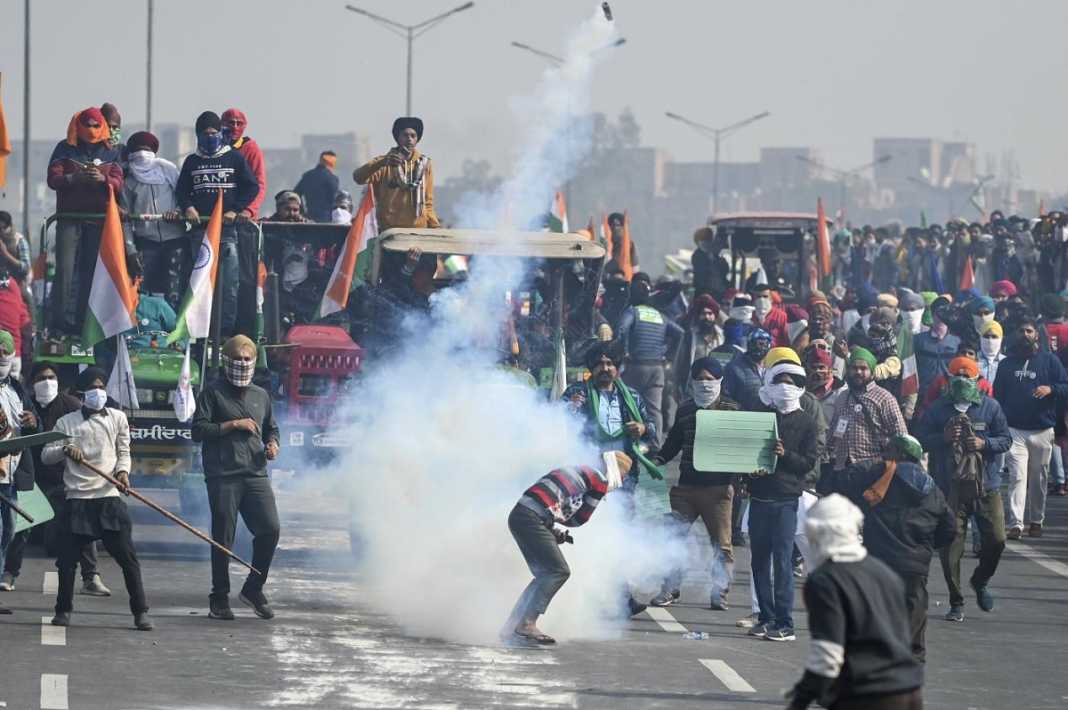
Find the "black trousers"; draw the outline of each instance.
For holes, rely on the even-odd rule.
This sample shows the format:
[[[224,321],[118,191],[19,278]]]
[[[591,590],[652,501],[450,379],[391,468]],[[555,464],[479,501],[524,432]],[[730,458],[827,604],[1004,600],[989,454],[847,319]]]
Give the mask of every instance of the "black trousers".
[[[212,539],[225,547],[233,548],[238,513],[253,536],[252,566],[261,572],[259,576],[250,571],[243,588],[257,593],[263,589],[280,535],[280,526],[275,499],[267,476],[235,475],[207,478],[206,483],[212,519],[211,528]],[[212,598],[218,601],[227,601],[230,591],[229,566],[230,558],[213,547],[211,552],[212,574]]]
[[[132,524],[127,514],[119,518],[118,530],[101,530],[95,535],[85,535],[72,532],[69,512],[65,511],[66,519],[61,521],[62,539],[57,563],[59,586],[55,609],[56,613],[72,611],[76,567],[81,559],[84,547],[98,538],[122,571],[129,598],[130,611],[136,614],[148,610],[139,561],[134,548],[132,537]]]
[[[909,616],[909,624],[912,641],[911,647],[914,658],[921,663],[925,663],[926,657],[926,648],[925,637],[929,599],[927,587],[927,575],[913,574],[899,574],[905,583],[906,605]]]

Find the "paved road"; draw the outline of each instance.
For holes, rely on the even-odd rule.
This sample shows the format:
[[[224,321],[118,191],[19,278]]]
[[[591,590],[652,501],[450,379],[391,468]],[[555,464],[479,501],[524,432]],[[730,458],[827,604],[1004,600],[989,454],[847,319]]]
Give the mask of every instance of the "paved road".
[[[780,693],[798,678],[806,650],[805,615],[798,609],[799,641],[780,645],[745,637],[733,624],[749,611],[743,598],[748,583],[747,552],[741,548],[731,611],[711,612],[698,603],[699,572],[693,569],[681,603],[657,621],[646,614],[630,622],[621,639],[568,643],[548,651],[462,645],[404,636],[385,613],[361,602],[361,582],[357,574],[337,571],[349,552],[344,519],[301,497],[279,495],[285,530],[270,592],[279,616],[263,622],[241,607],[237,622],[223,623],[206,619],[207,548],[159,522],[149,510],[137,510],[135,533],[157,630],[148,634],[132,631],[119,571],[109,558],[102,558],[103,574],[117,595],[107,600],[77,596],[73,625],[64,632],[47,626],[55,596],[42,590],[54,582],[54,567],[45,559],[28,559],[16,591],[0,598],[16,614],[0,618],[0,709],[64,708],[92,710],[308,708],[558,708],[781,708]],[[1065,591],[1068,586],[1068,499],[1050,499],[1052,529],[1041,539],[1012,544],[992,585],[998,605],[994,613],[982,614],[970,603],[964,625],[941,621],[947,598],[937,563],[932,567],[927,708],[1068,708],[1068,683],[1065,679]],[[712,635],[705,641],[683,640],[679,626]]]

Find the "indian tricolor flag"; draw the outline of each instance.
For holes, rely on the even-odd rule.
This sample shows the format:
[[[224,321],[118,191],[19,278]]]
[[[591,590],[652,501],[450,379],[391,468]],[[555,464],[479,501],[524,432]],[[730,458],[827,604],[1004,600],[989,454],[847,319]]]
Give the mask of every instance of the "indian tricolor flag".
[[[550,232],[563,233],[569,232],[566,201],[562,192],[556,190],[550,212],[548,226]]]
[[[218,270],[223,208],[223,190],[219,190],[217,200],[206,228],[196,256],[187,291],[182,302],[176,326],[166,339],[168,345],[183,339],[205,338],[209,336],[215,286]]]
[[[109,185],[109,194],[101,236],[101,241],[89,294],[87,312],[82,334],[83,345],[90,346],[134,327],[136,322],[135,314],[138,296],[127,271],[125,245],[120,217],[113,189]]]
[[[322,318],[342,310],[347,306],[354,275],[357,257],[366,236],[375,236],[378,232],[374,194],[369,186],[365,192],[353,221],[321,302],[317,318]]]
[[[917,361],[914,353],[913,336],[910,325],[906,322],[900,327],[897,340],[898,344],[898,355],[902,363],[900,395],[907,396],[919,393],[919,387]]]

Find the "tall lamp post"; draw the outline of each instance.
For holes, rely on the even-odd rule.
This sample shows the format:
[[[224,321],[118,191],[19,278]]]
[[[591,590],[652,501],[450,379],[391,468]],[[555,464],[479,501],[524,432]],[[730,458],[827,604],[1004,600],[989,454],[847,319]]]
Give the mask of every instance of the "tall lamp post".
[[[796,155],[798,160],[814,166],[835,176],[840,185],[840,209],[845,213],[848,184],[852,179],[861,173],[878,165],[886,163],[893,159],[891,155],[883,155],[873,161],[849,170],[842,170],[831,167],[822,162],[805,155]]]
[[[148,0],[147,9],[147,51],[146,74],[146,131],[151,132],[152,128],[153,59],[154,0]]]
[[[382,25],[407,41],[407,71],[406,114],[412,115],[412,82],[413,68],[412,61],[414,40],[442,21],[453,15],[466,10],[474,6],[474,2],[468,2],[464,4],[446,12],[414,25],[405,25],[352,5],[345,5],[346,9],[353,12],[364,16]]]
[[[720,151],[721,141],[742,128],[769,116],[771,112],[766,111],[729,125],[717,128],[702,124],[672,112],[664,112],[667,117],[685,124],[696,130],[703,135],[713,138],[715,147],[712,210],[713,214],[718,213],[718,204],[720,173]]]

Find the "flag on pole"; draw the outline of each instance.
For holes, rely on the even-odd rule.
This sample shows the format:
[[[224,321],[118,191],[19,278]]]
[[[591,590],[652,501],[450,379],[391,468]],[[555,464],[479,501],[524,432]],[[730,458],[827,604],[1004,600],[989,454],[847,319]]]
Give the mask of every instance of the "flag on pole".
[[[191,420],[196,410],[196,404],[191,385],[191,369],[190,346],[187,342],[183,363],[178,382],[174,391],[174,410],[178,421],[184,423]]]
[[[900,395],[907,396],[919,393],[919,387],[917,361],[914,353],[913,336],[910,325],[906,322],[900,326],[897,340],[898,344],[898,355],[902,363]]]
[[[629,222],[629,212],[625,210],[624,213],[623,234],[620,246],[620,253],[616,259],[618,263],[626,281],[631,281],[633,276],[633,265],[631,261],[631,242]]]
[[[99,248],[90,289],[85,320],[82,333],[83,344],[87,346],[94,345],[108,338],[133,328],[136,323],[135,314],[138,296],[127,271],[125,243],[114,191],[109,185],[107,203]]]
[[[550,232],[562,233],[566,233],[570,231],[568,222],[566,201],[562,192],[558,190],[555,194],[550,212],[548,226]]]
[[[118,339],[117,354],[106,388],[107,394],[118,402],[121,408],[125,410],[135,410],[140,408],[136,390],[132,366],[125,338],[120,336]]]
[[[613,244],[612,233],[606,215],[603,215],[601,222],[601,238],[605,246],[608,257],[611,260],[613,253]]]
[[[964,290],[972,288],[974,284],[974,271],[972,258],[969,254],[966,258],[961,274],[959,285],[960,290]]]
[[[826,216],[821,198],[817,198],[817,242],[820,270],[820,274],[824,277],[831,275],[833,271],[833,266],[831,256],[831,248]]]
[[[166,340],[167,345],[186,338],[190,339],[205,338],[209,335],[215,286],[218,269],[223,209],[223,190],[219,190],[217,200],[206,228],[196,257],[186,293],[181,304],[176,327],[168,336]]]
[[[338,258],[319,307],[318,318],[322,318],[342,310],[347,306],[358,255],[365,237],[377,235],[378,230],[374,194],[369,186],[365,191],[347,236],[341,253]]]
[[[2,98],[2,91],[0,91],[0,187],[6,186],[6,170],[7,158],[11,155],[12,148],[7,130]],[[2,75],[0,75],[0,89],[2,89]]]

